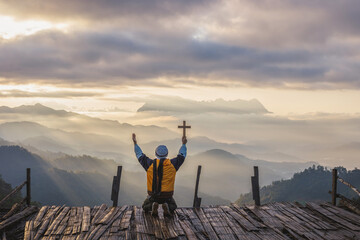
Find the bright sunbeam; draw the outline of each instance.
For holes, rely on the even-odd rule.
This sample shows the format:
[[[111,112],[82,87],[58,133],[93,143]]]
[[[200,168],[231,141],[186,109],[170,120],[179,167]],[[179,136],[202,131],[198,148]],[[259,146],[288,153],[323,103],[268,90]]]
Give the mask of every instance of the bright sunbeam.
[[[50,22],[44,21],[33,20],[19,21],[15,20],[13,17],[5,16],[0,16],[0,37],[4,38],[5,39],[10,39],[18,36],[25,35],[30,35],[40,31],[48,29],[52,29],[65,30],[67,26],[67,24],[55,24]]]

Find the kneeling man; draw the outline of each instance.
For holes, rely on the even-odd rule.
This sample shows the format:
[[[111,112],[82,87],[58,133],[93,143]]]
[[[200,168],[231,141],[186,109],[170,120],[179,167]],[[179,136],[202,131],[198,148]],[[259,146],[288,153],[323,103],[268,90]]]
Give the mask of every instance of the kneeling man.
[[[148,195],[142,206],[145,212],[150,212],[154,216],[158,216],[158,207],[161,203],[165,216],[171,216],[177,207],[175,200],[173,198],[175,178],[176,173],[185,160],[187,150],[186,146],[187,140],[185,136],[182,139],[182,145],[177,156],[172,159],[167,158],[168,154],[168,150],[166,146],[162,145],[158,146],[155,151],[156,159],[152,160],[145,155],[137,144],[136,135],[134,133],[132,137],[134,144],[134,148],[136,156],[139,162],[143,167],[147,173],[147,185]]]

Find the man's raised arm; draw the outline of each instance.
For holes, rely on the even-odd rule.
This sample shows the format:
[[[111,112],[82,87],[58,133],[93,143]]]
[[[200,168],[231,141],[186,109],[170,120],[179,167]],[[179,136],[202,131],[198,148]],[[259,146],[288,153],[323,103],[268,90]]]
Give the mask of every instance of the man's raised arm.
[[[143,167],[146,171],[152,163],[152,160],[149,158],[144,154],[143,153],[140,147],[138,146],[136,138],[136,134],[134,132],[132,135],[132,139],[134,144],[134,148],[135,154],[139,162]]]
[[[171,163],[172,163],[176,170],[177,171],[183,163],[187,154],[187,148],[186,146],[187,140],[186,136],[183,136],[182,139],[182,145],[176,158],[172,159],[171,158]]]

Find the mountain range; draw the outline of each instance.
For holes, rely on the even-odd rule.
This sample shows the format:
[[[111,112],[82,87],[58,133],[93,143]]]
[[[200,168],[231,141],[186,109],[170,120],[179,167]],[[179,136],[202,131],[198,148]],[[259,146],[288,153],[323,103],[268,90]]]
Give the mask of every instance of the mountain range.
[[[0,169],[0,173],[6,181],[15,186],[21,183],[24,179],[25,168],[31,167],[34,178],[34,200],[44,204],[51,204],[55,201],[59,204],[99,204],[103,202],[109,202],[108,195],[110,191],[112,177],[115,173],[118,163],[113,160],[99,159],[88,155],[74,156],[64,153],[44,151],[32,147],[28,150],[19,146],[15,146],[10,142],[2,141],[6,144],[0,147],[0,164],[5,167]],[[275,163],[273,168],[271,162],[263,161],[255,161],[242,156],[237,156],[223,150],[214,149],[194,155],[189,155],[177,175],[175,196],[181,205],[186,206],[191,205],[197,165],[203,165],[200,187],[200,193],[204,198],[204,203],[211,204],[224,204],[237,199],[240,194],[248,191],[250,186],[249,181],[253,164],[258,164],[261,170],[263,185],[288,176],[273,170],[280,163]],[[122,175],[121,192],[121,203],[140,204],[145,192],[146,174],[135,159],[132,166],[125,162],[123,166],[124,170]],[[300,171],[313,163],[282,163],[284,173],[289,174]],[[223,187],[231,185],[239,186],[235,190]],[[220,164],[222,170],[218,171]]]
[[[154,149],[161,144],[168,146],[170,158],[176,156],[181,145],[180,135],[181,129],[174,132],[165,127],[150,125],[133,125],[110,120],[105,120],[62,110],[55,110],[39,104],[13,108],[0,107],[0,164],[6,167],[0,169],[3,178],[13,186],[23,181],[25,168],[30,167],[34,169],[34,196],[36,201],[46,204],[52,203],[74,205],[110,203],[109,196],[112,178],[118,165],[122,165],[124,170],[121,185],[120,200],[122,204],[141,204],[146,193],[146,174],[135,158],[133,146],[130,133],[137,132],[138,142],[142,149],[149,157],[154,158]],[[205,204],[225,204],[238,199],[240,195],[249,192],[251,187],[250,179],[255,165],[260,167],[260,186],[268,185],[275,181],[292,178],[293,174],[318,163],[306,159],[312,159],[313,153],[322,153],[316,145],[304,159],[287,153],[293,148],[310,149],[307,147],[288,144],[289,151],[281,152],[269,142],[265,144],[239,143],[229,143],[196,134],[192,136],[193,130],[198,129],[198,125],[189,132],[188,156],[177,175],[175,196],[181,206],[191,206],[197,165],[203,166],[200,184],[200,196]],[[269,114],[265,108],[256,101],[230,101],[218,100],[209,104],[205,102],[197,103],[205,109],[197,114],[219,114],[213,112],[223,110],[222,114],[229,116],[234,114],[252,119]],[[155,112],[161,116],[161,112],[167,114],[165,109],[155,109],[156,105],[148,103],[138,110],[139,114]],[[258,113],[236,112],[233,108],[242,104],[258,109]],[[333,149],[345,154],[359,145],[354,142]],[[182,116],[184,108],[173,108],[177,115]],[[303,156],[309,153],[304,150]]]

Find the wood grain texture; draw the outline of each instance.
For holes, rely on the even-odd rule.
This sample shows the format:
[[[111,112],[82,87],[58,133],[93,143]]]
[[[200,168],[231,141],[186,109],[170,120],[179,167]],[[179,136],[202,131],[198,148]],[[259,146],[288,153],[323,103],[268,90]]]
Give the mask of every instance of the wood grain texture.
[[[210,239],[227,239],[231,240],[240,239],[256,240],[263,239],[331,239],[360,239],[360,216],[356,214],[327,203],[315,203],[311,202],[304,205],[293,203],[273,203],[261,206],[239,206],[234,204],[230,206],[215,206],[196,208],[178,208],[172,217],[164,217],[161,209],[158,217],[154,217],[137,206],[108,207],[106,205],[91,207],[44,206],[40,210],[33,207],[29,208],[1,222],[0,226],[4,228],[15,225],[25,219],[23,224],[24,232],[23,239],[28,240],[38,239],[55,240],[59,239],[70,240],[95,240],[139,239],[143,240],[158,239],[199,239],[203,240]]]

